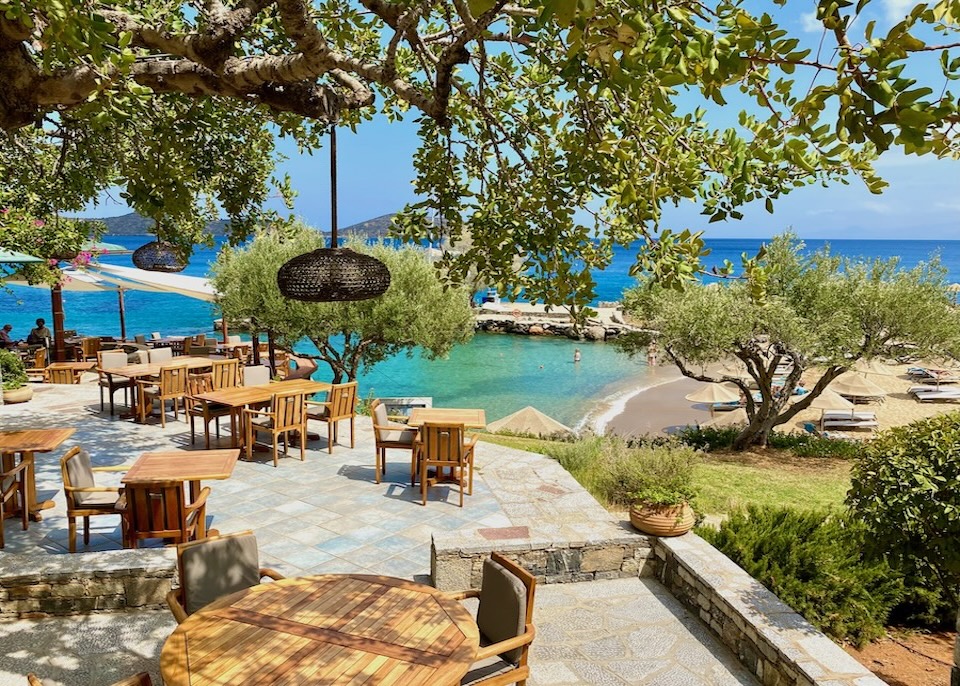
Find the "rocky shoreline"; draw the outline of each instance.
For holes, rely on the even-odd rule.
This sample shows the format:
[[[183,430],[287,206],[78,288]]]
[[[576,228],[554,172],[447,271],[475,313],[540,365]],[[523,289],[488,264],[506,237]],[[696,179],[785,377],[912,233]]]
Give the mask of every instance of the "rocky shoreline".
[[[579,333],[575,330],[571,318],[565,311],[559,310],[547,311],[543,305],[527,303],[490,303],[478,308],[475,313],[475,330],[491,333],[538,336],[561,336],[576,340],[603,341],[616,338],[625,332],[637,330],[638,328],[625,323],[619,303],[603,304],[596,309],[598,315],[588,318]]]

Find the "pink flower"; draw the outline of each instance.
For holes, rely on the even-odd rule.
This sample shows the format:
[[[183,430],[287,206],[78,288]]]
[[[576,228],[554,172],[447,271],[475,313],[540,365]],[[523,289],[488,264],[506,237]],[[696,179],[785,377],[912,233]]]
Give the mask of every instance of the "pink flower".
[[[5,214],[9,214],[10,210],[9,208],[2,208],[1,210],[0,208],[0,213]]]
[[[39,228],[44,226],[46,222],[42,221],[44,220],[36,219],[33,223],[35,227]]]

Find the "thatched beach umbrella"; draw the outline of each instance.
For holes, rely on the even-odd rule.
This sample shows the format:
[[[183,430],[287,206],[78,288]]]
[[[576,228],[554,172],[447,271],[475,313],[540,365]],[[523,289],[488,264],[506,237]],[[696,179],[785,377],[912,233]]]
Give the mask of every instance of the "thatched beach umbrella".
[[[891,376],[895,375],[895,371],[875,358],[869,359],[862,358],[857,360],[853,366],[853,370],[862,374],[871,374]]]
[[[749,424],[749,418],[744,408],[739,408],[731,412],[719,413],[713,418],[702,424],[701,426],[724,427],[743,425]]]
[[[698,390],[685,396],[686,400],[698,403],[704,403],[708,405],[712,417],[714,415],[714,403],[724,403],[736,401],[740,400],[740,389],[733,384],[729,382],[723,383],[708,383]]]
[[[852,417],[855,407],[854,403],[843,397],[835,391],[827,388],[816,398],[811,403],[809,407],[816,409],[821,409],[820,426],[822,431],[825,411],[830,410],[850,410]]]
[[[527,406],[520,410],[489,424],[486,429],[491,432],[507,431],[518,434],[527,434],[541,437],[572,433],[573,430],[531,406]]]
[[[849,371],[840,375],[830,383],[830,388],[843,396],[854,397],[869,397],[886,396],[886,390],[871,381],[861,374],[856,372]]]

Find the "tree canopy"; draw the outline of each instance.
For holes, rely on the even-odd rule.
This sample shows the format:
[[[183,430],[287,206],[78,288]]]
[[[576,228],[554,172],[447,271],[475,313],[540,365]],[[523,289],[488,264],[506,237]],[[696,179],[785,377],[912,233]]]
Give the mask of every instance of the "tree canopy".
[[[811,404],[833,380],[861,358],[895,358],[906,353],[918,357],[960,355],[960,314],[945,290],[944,271],[936,259],[910,270],[900,269],[898,259],[863,261],[833,256],[827,248],[805,256],[803,243],[788,233],[773,240],[760,259],[761,268],[746,279],[724,285],[690,286],[679,291],[641,286],[627,293],[625,309],[648,326],[648,332],[622,339],[629,352],[640,353],[652,338],[685,376],[707,382],[730,382],[739,386],[745,399],[749,425],[735,441],[738,448],[764,443],[771,429],[787,422]],[[823,369],[823,376],[796,402],[788,403],[804,374],[815,366]],[[778,380],[777,368],[783,365],[791,370]],[[760,399],[755,401],[751,385],[759,389]]]
[[[330,123],[354,127],[376,114],[417,119],[422,144],[415,157],[419,201],[404,212],[397,231],[404,237],[456,240],[469,227],[471,247],[448,255],[445,272],[455,279],[477,270],[481,279],[557,304],[581,306],[593,297],[590,269],[610,264],[613,246],[651,238],[636,264],[673,286],[691,277],[704,250],[698,236],[660,225],[664,206],[697,201],[711,220],[737,219],[744,204],[757,200],[772,209],[775,199],[797,187],[858,177],[875,193],[884,186],[870,165],[876,154],[896,147],[908,153],[956,157],[957,98],[948,88],[959,75],[956,2],[917,4],[894,22],[877,21],[876,1],[823,0],[815,6],[820,40],[807,41],[776,18],[732,0],[705,3],[565,0],[440,0],[414,4],[384,0],[207,0],[203,2],[62,0],[0,0],[0,123],[16,161],[34,155],[31,138],[53,139],[74,163],[61,208],[118,182],[125,185],[132,205],[175,214],[187,205],[183,193],[198,194],[237,217],[237,234],[245,236],[274,162],[268,138],[276,133],[313,150]],[[743,109],[733,126],[712,124],[700,102]],[[128,128],[160,126],[160,141],[125,135]],[[228,173],[207,175],[193,164],[207,154]],[[106,139],[109,165],[83,162]],[[22,175],[17,184],[34,191],[42,183]],[[194,231],[182,215],[184,227],[172,221],[173,233]],[[140,121],[154,112],[164,124]],[[231,187],[230,176],[251,182]],[[519,255],[526,269],[512,267]]]
[[[277,273],[281,265],[298,255],[324,247],[324,238],[319,232],[297,225],[281,231],[261,231],[243,248],[224,248],[212,270],[212,282],[218,294],[217,301],[227,321],[249,321],[254,330],[271,332],[289,350],[302,339],[307,337],[316,347],[319,353],[307,356],[322,360],[330,366],[334,383],[355,379],[359,371],[403,352],[411,356],[416,347],[429,359],[446,356],[455,344],[466,343],[473,335],[473,319],[467,292],[459,288],[444,288],[424,250],[414,247],[394,248],[386,244],[367,245],[354,240],[349,246],[354,250],[372,255],[386,264],[391,273],[391,285],[383,295],[372,299],[352,302],[310,303],[291,300],[280,293],[277,283]]]

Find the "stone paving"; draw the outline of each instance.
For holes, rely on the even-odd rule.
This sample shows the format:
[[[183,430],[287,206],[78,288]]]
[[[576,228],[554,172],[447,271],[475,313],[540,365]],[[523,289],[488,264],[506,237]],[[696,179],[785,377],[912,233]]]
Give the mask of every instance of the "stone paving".
[[[287,575],[366,572],[426,580],[430,562],[430,536],[435,532],[473,532],[479,528],[531,527],[541,534],[572,538],[624,534],[624,529],[555,462],[544,457],[481,442],[478,448],[474,495],[459,509],[455,488],[432,488],[427,508],[419,505],[419,491],[409,487],[409,454],[391,452],[385,482],[376,485],[373,478],[373,438],[368,418],[359,417],[356,449],[339,445],[328,455],[324,439],[310,444],[305,463],[291,455],[275,469],[269,454],[258,454],[253,462],[239,462],[230,480],[208,482],[214,491],[208,503],[208,523],[222,532],[255,529],[261,550],[261,563]],[[533,685],[600,684],[756,684],[727,650],[656,581],[637,578],[539,587],[535,616],[539,634],[532,653]],[[0,430],[31,427],[75,426],[79,431],[61,450],[37,457],[38,490],[57,504],[25,533],[8,521],[6,549],[0,555],[66,553],[66,522],[58,459],[70,445],[84,445],[100,465],[130,464],[143,451],[190,447],[189,428],[182,421],[161,429],[158,422],[141,425],[100,415],[94,383],[71,387],[40,386],[33,402],[0,408]],[[13,622],[0,625],[0,684],[23,684],[22,674],[33,669],[71,686],[95,686],[140,669],[155,671],[159,649],[174,624],[167,613],[141,612]],[[90,520],[94,534],[88,552],[120,549],[119,518],[101,517]]]

